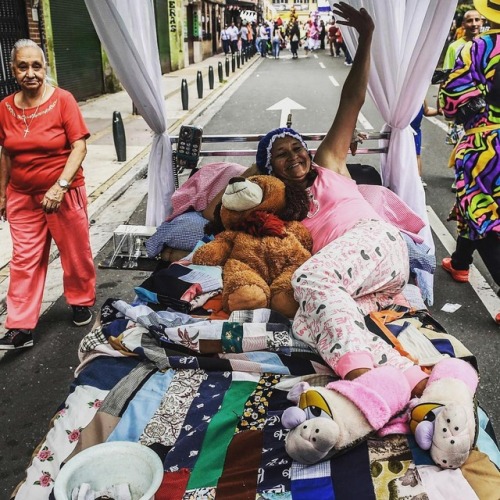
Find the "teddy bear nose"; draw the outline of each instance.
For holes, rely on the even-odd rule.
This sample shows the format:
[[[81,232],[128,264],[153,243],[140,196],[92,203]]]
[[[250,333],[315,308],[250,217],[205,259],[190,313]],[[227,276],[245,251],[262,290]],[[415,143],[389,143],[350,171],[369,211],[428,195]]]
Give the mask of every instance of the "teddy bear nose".
[[[246,179],[243,177],[234,177],[229,180],[228,184],[232,184],[240,182],[244,182]]]

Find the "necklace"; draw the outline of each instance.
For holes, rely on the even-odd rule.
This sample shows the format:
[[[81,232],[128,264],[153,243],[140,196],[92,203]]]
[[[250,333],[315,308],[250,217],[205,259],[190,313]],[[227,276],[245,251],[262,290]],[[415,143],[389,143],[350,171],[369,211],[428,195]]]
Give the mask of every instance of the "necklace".
[[[40,106],[44,98],[46,92],[47,86],[48,85],[44,84],[44,90],[42,94],[41,98],[36,108],[34,113],[31,115],[31,119],[29,123],[27,122],[27,118],[25,114],[25,108],[22,108],[22,119],[25,125],[24,134],[24,139],[30,131],[30,127],[32,123],[38,112]]]
[[[310,205],[309,212],[308,210],[307,218],[312,218],[317,215],[320,209],[319,202],[315,198],[313,193],[310,187],[309,187],[305,189],[308,194]]]

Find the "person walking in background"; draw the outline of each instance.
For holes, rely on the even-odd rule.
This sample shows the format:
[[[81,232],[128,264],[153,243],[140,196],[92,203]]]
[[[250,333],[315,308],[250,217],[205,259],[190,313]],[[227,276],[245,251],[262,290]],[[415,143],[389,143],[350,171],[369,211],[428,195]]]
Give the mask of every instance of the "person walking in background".
[[[461,35],[453,42],[448,46],[443,63],[443,70],[448,71],[454,68],[458,55],[465,44],[471,41],[480,34],[480,31],[483,24],[482,18],[477,10],[470,10],[465,13],[461,25]],[[445,142],[450,145],[456,145],[463,130],[462,126],[457,124],[453,121],[448,121],[448,129]],[[453,183],[452,187],[452,191],[454,191],[455,187]]]
[[[75,99],[69,92],[49,85],[46,80],[46,61],[42,50],[33,40],[21,39],[15,43],[11,56],[11,70],[21,90],[5,98],[0,104],[0,144],[2,148],[0,159],[0,216],[8,219],[13,243],[13,253],[10,265],[10,281],[7,297],[6,335],[0,340],[0,350],[23,348],[33,345],[32,331],[38,322],[49,260],[51,240],[55,241],[60,253],[63,275],[64,294],[73,311],[73,323],[78,326],[87,325],[93,318],[89,308],[95,303],[95,270],[90,246],[87,210],[87,200],[81,163],[86,155],[86,140],[90,135]]]
[[[254,39],[254,32],[253,27],[251,22],[247,22],[247,48],[253,52],[252,48]]]
[[[292,26],[289,33],[290,44],[290,48],[292,55],[293,60],[298,58],[298,50],[300,42],[300,30],[299,26],[298,21],[295,21]]]
[[[410,126],[413,130],[414,134],[414,138],[417,160],[418,171],[423,187],[427,187],[427,184],[423,181],[422,176],[422,161],[421,157],[422,141],[422,133],[421,126],[424,115],[425,117],[434,116],[441,114],[437,108],[429,107],[425,100],[419,111],[415,117],[410,124]]]
[[[319,30],[320,50],[324,50],[325,48],[326,29],[325,24],[323,20],[320,21]]]
[[[230,27],[229,27],[227,31],[228,31],[230,38],[230,42],[231,50],[232,54],[236,54],[236,52],[238,52],[239,29],[236,27],[234,22],[232,22]]]
[[[248,25],[247,21],[243,21],[242,24],[240,31],[241,50],[245,52],[247,49],[249,42],[249,34]]]
[[[456,189],[456,212],[458,235],[456,250],[442,261],[442,266],[456,281],[464,282],[468,281],[473,251],[477,250],[496,284],[500,286],[500,182],[500,117],[497,111],[500,107],[500,68],[498,64],[500,53],[500,0],[489,0],[488,4],[479,0],[474,0],[475,8],[490,21],[492,29],[475,38],[461,49],[454,69],[440,91],[440,103],[445,116],[463,123],[465,131],[454,150],[449,162],[454,166]],[[495,318],[500,324],[500,311]]]
[[[220,36],[223,49],[225,55],[228,55],[230,51],[230,34],[229,34],[227,25],[224,25],[224,27],[221,31],[221,32]]]
[[[272,45],[273,55],[275,59],[279,59],[280,49],[281,45],[283,41],[283,37],[281,33],[281,30],[279,26],[275,25],[274,30],[273,28]]]
[[[262,23],[259,28],[260,47],[259,48],[261,55],[261,57],[266,57],[267,53],[267,45],[269,38],[268,31],[265,23]]]
[[[337,32],[339,29],[336,23],[335,18],[333,18],[328,29],[328,38],[330,53],[331,57],[336,57],[340,56],[340,48],[337,44]]]
[[[342,33],[339,27],[337,30],[336,39],[336,43],[339,48],[343,51],[345,58],[344,64],[348,66],[352,66],[352,59],[347,47],[343,39]]]

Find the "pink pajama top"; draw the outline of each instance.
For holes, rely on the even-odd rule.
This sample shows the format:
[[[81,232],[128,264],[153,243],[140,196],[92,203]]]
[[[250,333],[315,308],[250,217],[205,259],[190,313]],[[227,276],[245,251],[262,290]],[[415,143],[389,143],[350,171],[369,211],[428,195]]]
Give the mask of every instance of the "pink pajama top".
[[[341,236],[351,229],[361,220],[382,220],[372,206],[368,203],[360,192],[355,181],[318,165],[314,165],[318,175],[309,189],[310,199],[310,206],[308,216],[302,222],[310,232],[313,240],[313,253],[317,252],[328,244]]]

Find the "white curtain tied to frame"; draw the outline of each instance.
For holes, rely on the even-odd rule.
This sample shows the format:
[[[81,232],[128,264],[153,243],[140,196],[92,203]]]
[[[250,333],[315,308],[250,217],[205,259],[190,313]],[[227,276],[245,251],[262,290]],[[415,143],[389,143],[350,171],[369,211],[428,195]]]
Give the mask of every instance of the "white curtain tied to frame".
[[[346,0],[350,5],[358,9],[362,7],[368,11],[374,20],[375,26],[371,54],[371,68],[368,91],[382,116],[385,124],[382,130],[391,132],[387,154],[381,155],[381,171],[383,183],[401,197],[427,224],[421,232],[422,237],[433,253],[435,249],[429,224],[426,208],[425,192],[419,179],[413,134],[410,124],[422,105],[447,36],[456,8],[457,0]],[[357,37],[353,28],[341,27],[348,48],[354,55],[357,44]],[[432,289],[433,277],[428,273],[420,273],[418,279],[427,281],[427,288]],[[432,297],[428,297],[427,302],[432,305]],[[445,157],[443,165],[448,161]]]
[[[151,0],[84,0],[99,38],[105,49],[113,68],[121,83],[133,101],[140,114],[154,133],[153,141],[148,163],[148,179],[149,185],[146,218],[146,225],[159,226],[171,211],[171,197],[175,189],[172,161],[172,147],[167,131],[167,118],[161,83],[161,71],[156,36],[156,30],[153,5]]]

